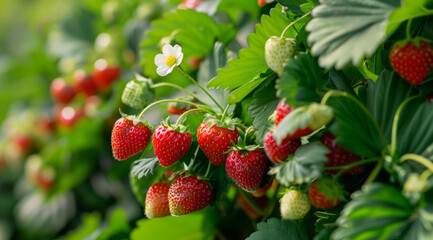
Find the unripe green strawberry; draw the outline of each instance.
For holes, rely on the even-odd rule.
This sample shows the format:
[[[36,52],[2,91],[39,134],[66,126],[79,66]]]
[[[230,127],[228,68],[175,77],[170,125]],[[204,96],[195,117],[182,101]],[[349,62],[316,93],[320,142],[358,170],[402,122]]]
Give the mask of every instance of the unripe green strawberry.
[[[308,111],[310,111],[313,117],[311,123],[309,124],[310,128],[314,131],[318,129],[327,124],[333,119],[334,115],[332,108],[328,106],[319,104],[318,103],[314,103],[309,106]]]
[[[142,78],[138,79],[132,79],[132,80],[128,82],[123,92],[121,99],[124,104],[137,109],[142,109],[155,99],[155,95],[154,91],[151,87],[152,83],[150,79]]]
[[[296,47],[296,43],[294,39],[288,38],[284,38],[273,36],[266,41],[265,48],[265,58],[266,62],[270,69],[277,73],[277,74],[281,74],[284,70],[283,66],[288,60],[294,56]]]
[[[168,199],[168,194],[170,186],[168,183],[164,182],[159,182],[161,183],[156,183],[151,186],[148,191],[146,195],[145,213],[148,218],[161,217],[168,216],[170,215]]]
[[[281,198],[280,203],[280,210],[282,218],[285,219],[295,220],[303,218],[306,214],[310,211],[311,205],[309,197],[306,193],[296,190],[290,190]]]

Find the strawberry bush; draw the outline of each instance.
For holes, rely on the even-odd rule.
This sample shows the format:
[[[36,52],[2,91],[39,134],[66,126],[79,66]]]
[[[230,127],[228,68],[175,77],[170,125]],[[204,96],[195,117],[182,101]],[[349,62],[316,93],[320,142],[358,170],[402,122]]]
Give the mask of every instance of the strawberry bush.
[[[15,207],[18,214],[15,238],[56,237],[67,239],[427,239],[433,238],[433,129],[430,125],[433,120],[433,2],[428,0],[279,0],[275,1],[191,0],[150,1],[145,3],[110,0],[86,5],[59,24],[65,32],[51,35],[46,41],[60,70],[52,70],[49,90],[53,98],[52,110],[59,115],[56,127],[39,146],[32,143],[43,133],[31,131],[31,106],[19,114],[11,111],[4,123],[4,142],[11,142],[20,154],[13,156],[18,167],[10,167],[11,158],[9,148],[0,148],[0,168],[17,169],[15,174],[4,174],[7,183],[17,190],[22,172],[37,189],[21,190],[21,201]],[[37,203],[43,211],[31,210],[30,203]],[[38,231],[43,225],[52,225],[51,231]],[[7,127],[18,123],[19,118],[26,127]],[[113,194],[105,199],[101,187]],[[42,216],[50,216],[37,223],[31,223]],[[96,178],[107,183],[95,185]],[[124,32],[125,39],[115,37]],[[71,41],[68,45],[58,39]]]

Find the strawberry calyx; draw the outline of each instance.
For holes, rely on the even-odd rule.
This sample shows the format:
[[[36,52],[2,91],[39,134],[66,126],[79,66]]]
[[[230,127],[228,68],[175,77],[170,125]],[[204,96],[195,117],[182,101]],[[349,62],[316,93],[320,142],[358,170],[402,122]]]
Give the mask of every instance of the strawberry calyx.
[[[398,41],[394,43],[393,47],[397,45],[397,46],[402,47],[403,47],[407,44],[410,43],[414,45],[418,48],[420,48],[421,44],[421,42],[425,42],[429,44],[433,43],[432,42],[431,40],[423,37],[418,36],[414,38],[412,38],[408,37],[408,38],[401,40]]]
[[[346,201],[346,198],[344,196],[345,192],[342,185],[338,184],[335,180],[328,176],[324,175],[319,178],[316,178],[310,185],[310,190],[312,187],[316,187],[317,189],[318,194],[322,194],[324,197],[324,203],[319,204],[327,205],[327,201],[331,200],[332,204],[326,208],[334,207],[340,204],[341,201]],[[312,204],[317,207],[321,208],[325,208],[322,206],[318,206],[315,202],[313,198],[312,200]],[[311,195],[311,189],[310,191],[310,197]]]
[[[175,131],[179,132],[183,134],[186,133],[186,126],[176,123],[173,127],[170,122],[170,117],[167,117],[167,119],[163,120],[161,123],[162,126],[167,128],[167,130],[171,131]]]
[[[222,119],[218,119],[211,115],[209,115],[205,117],[204,122],[208,122],[208,126],[206,127],[210,128],[215,125],[218,127],[225,128],[230,130],[234,130],[236,127],[241,125],[242,120],[238,118],[233,118],[232,116],[234,115],[227,116]]]
[[[146,120],[143,121],[143,120],[138,117],[134,115],[130,115],[123,113],[119,108],[119,114],[120,112],[121,116],[128,120],[132,121],[134,125],[142,124],[150,128],[151,129],[153,129],[155,126],[148,124],[150,123]]]

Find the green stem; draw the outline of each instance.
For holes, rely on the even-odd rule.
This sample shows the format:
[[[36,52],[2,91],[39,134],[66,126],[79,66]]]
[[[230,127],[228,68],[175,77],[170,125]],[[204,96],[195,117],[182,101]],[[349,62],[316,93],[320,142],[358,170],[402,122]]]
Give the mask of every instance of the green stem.
[[[396,112],[394,116],[392,128],[391,147],[391,156],[394,156],[397,150],[397,137],[398,123],[400,115],[403,109],[406,105],[408,103],[414,99],[418,97],[419,96],[413,96],[406,99],[401,103]]]
[[[189,95],[195,96],[195,94],[188,91],[184,88],[178,85],[171,83],[164,82],[160,83],[154,84],[150,87],[152,88],[165,87],[170,87],[175,88]]]
[[[369,158],[371,159],[367,159],[360,161],[355,162],[347,165],[335,167],[326,167],[323,169],[328,170],[335,170],[340,169],[337,173],[334,178],[334,183],[338,179],[341,174],[349,169],[357,166],[360,165],[377,161],[378,158]]]
[[[230,104],[228,104],[224,110],[223,115],[222,113],[221,121],[224,121],[224,119],[226,116],[228,110],[230,106]]]
[[[426,158],[416,154],[409,153],[404,155],[400,158],[399,162],[402,163],[405,161],[410,160],[417,162],[421,164],[428,169],[433,172],[433,163]]]
[[[189,113],[194,112],[203,111],[200,109],[191,109],[185,112],[180,116],[179,117],[176,122],[175,125],[174,129],[175,128],[177,128],[177,127],[181,122]]]
[[[406,28],[406,38],[409,42],[412,38],[410,31],[410,28],[413,18],[410,18],[408,21]]]
[[[307,13],[302,16],[289,24],[283,31],[280,37],[281,38],[282,38],[287,30],[296,23],[306,17],[311,14],[311,11]]]
[[[216,105],[220,110],[222,113],[224,110],[218,102],[212,97],[208,91],[207,91],[196,81],[187,73],[183,70],[183,68],[179,65],[178,67],[181,71],[189,80],[203,91]]]
[[[206,172],[204,177],[207,179],[210,172],[211,166],[212,165],[210,160],[209,162],[208,160],[208,164]]]
[[[152,107],[158,104],[165,103],[175,102],[187,104],[194,106],[198,108],[198,105],[192,102],[185,101],[181,100],[171,99],[164,99],[166,100],[161,100],[154,102],[143,109],[138,118],[141,119],[145,112]]]
[[[378,163],[373,170],[370,175],[367,179],[365,183],[363,184],[366,185],[372,183],[375,179],[379,173],[382,168],[383,164],[383,158],[380,158]]]

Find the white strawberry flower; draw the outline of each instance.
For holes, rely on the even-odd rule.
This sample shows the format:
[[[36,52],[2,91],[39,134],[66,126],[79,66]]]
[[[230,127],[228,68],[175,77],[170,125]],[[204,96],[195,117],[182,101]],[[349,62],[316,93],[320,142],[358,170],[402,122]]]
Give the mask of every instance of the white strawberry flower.
[[[157,74],[161,76],[165,76],[172,72],[172,70],[182,62],[183,56],[182,48],[178,45],[176,44],[174,47],[169,44],[165,44],[162,49],[163,54],[157,54],[155,57],[154,61],[157,66]]]

